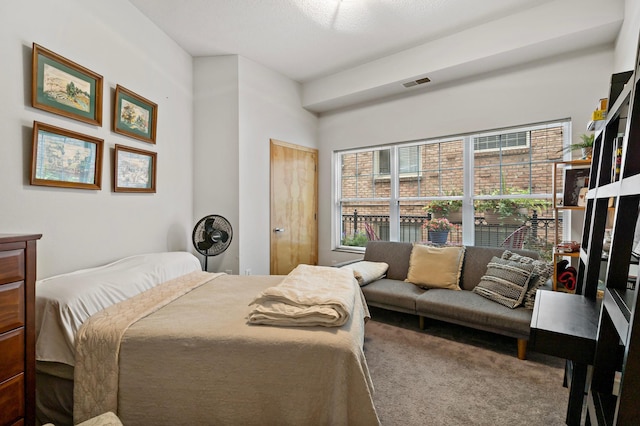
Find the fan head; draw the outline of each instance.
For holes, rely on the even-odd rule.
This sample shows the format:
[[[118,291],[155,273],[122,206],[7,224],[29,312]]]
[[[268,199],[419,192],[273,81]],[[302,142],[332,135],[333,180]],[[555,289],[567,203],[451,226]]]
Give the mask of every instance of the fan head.
[[[225,251],[231,243],[233,233],[232,228],[228,220],[221,216],[217,215],[208,215],[198,221],[194,228],[192,236],[193,245],[198,252],[205,256],[215,256]]]

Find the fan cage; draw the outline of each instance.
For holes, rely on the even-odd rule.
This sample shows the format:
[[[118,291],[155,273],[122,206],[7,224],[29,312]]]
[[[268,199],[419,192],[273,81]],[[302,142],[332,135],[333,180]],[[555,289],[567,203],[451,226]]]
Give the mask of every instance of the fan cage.
[[[232,227],[227,219],[218,215],[208,215],[199,220],[194,228],[192,237],[194,248],[201,254],[205,256],[215,256],[220,254],[228,248],[231,242],[233,234]],[[208,220],[212,220],[211,225],[212,229],[225,232],[228,236],[226,241],[221,241],[216,242],[209,248],[205,250],[198,247],[199,243],[205,242],[206,226]]]

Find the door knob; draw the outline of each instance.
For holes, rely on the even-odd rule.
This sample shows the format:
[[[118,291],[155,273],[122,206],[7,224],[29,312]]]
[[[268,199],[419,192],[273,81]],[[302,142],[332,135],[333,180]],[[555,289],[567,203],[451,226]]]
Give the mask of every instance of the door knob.
[[[284,228],[274,228],[273,232],[284,232]]]

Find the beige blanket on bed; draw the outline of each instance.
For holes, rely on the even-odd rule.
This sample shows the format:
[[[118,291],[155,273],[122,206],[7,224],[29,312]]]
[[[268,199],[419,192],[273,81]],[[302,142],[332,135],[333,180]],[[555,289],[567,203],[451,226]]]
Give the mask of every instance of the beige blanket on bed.
[[[355,298],[360,289],[351,271],[339,268],[316,266],[301,264],[288,274],[281,283],[265,290],[253,301],[252,310],[249,316],[249,323],[284,326],[341,326],[347,321],[353,310]]]
[[[121,338],[128,327],[136,321],[208,281],[212,278],[212,274],[200,270],[169,281],[164,284],[148,290],[121,303],[114,305],[95,314],[85,322],[76,335],[76,361],[74,373],[74,423],[79,423],[108,411],[117,412],[118,380],[118,360]]]
[[[223,274],[202,285],[133,324],[125,331],[120,345],[117,398],[117,414],[126,426],[192,424],[241,425],[375,425],[379,423],[372,397],[373,388],[363,350],[364,338],[364,318],[368,313],[359,296],[355,300],[353,313],[342,327],[255,327],[248,324],[249,304],[258,294],[282,281],[282,276],[236,276]],[[80,373],[76,370],[77,381],[91,370]],[[84,404],[91,406],[93,400],[85,398]],[[92,379],[99,384],[102,378]],[[85,352],[94,353],[89,347]]]

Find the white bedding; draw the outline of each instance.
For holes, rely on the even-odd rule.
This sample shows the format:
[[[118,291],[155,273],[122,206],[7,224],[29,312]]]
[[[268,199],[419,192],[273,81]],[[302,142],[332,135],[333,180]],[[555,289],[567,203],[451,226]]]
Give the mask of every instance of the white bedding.
[[[187,252],[166,252],[131,256],[103,266],[81,270],[36,281],[36,360],[41,361],[57,362],[73,366],[75,362],[75,335],[82,324],[92,315],[108,307],[172,279],[201,269],[200,261],[192,254]]]
[[[362,294],[352,272],[338,268],[300,264],[277,285],[266,289],[252,302],[252,310],[249,315],[249,322],[253,324],[260,324],[284,326],[321,326],[332,327],[341,326],[347,322],[354,306],[356,294]]]

